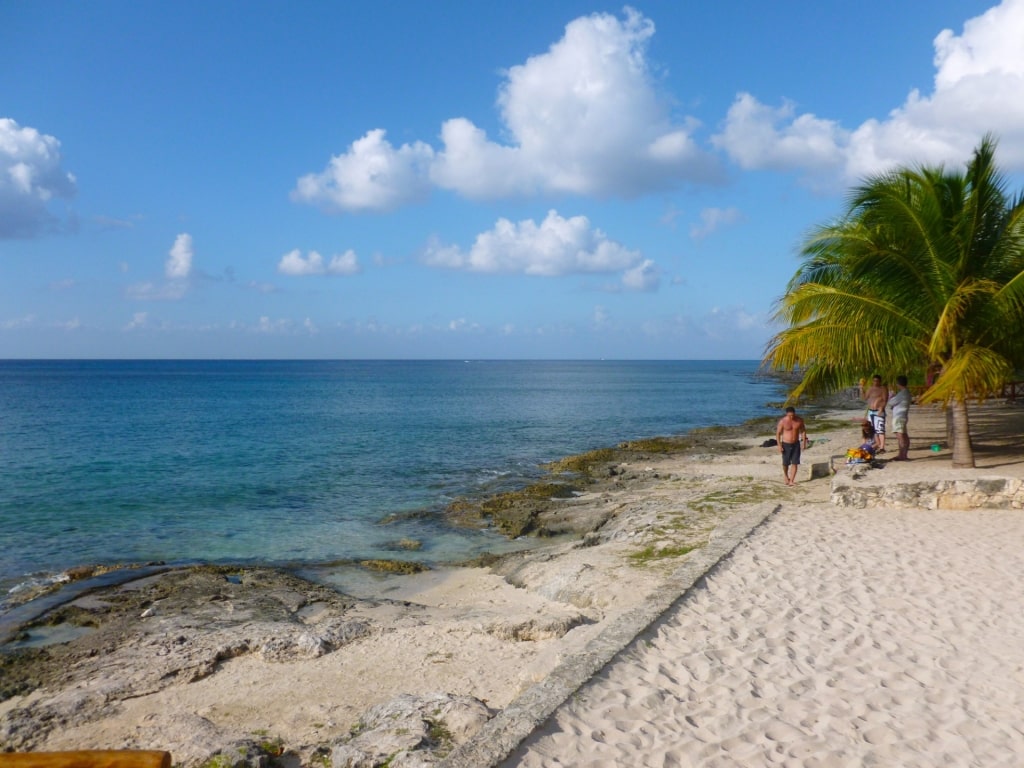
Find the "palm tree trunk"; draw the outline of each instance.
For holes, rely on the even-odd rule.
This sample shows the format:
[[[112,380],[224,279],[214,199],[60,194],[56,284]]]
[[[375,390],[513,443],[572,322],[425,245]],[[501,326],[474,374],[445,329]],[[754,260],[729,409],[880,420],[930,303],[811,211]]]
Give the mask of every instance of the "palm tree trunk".
[[[952,464],[953,468],[976,468],[969,428],[968,410],[966,400],[957,399],[951,405],[953,441],[953,453]]]

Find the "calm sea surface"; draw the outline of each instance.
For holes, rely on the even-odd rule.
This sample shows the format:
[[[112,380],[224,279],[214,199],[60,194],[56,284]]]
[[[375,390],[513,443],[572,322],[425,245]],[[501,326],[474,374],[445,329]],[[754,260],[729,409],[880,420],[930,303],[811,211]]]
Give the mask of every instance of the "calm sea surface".
[[[539,476],[541,462],[634,438],[681,433],[702,425],[731,424],[775,412],[765,405],[784,396],[777,382],[757,377],[755,361],[563,362],[543,361],[0,361],[0,612],[10,592],[79,564],[206,561],[300,565],[357,557],[396,557],[387,545],[405,536],[425,542],[416,558],[440,561],[500,548],[505,542],[494,534],[454,530],[436,514],[453,496],[501,491]],[[382,526],[385,515],[417,511],[429,514]]]

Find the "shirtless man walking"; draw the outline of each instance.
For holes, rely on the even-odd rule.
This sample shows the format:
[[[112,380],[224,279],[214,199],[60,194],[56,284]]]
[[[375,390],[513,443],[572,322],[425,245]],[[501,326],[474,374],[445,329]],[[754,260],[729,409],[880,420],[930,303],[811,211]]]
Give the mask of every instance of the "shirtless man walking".
[[[884,452],[885,446],[886,418],[886,408],[889,397],[888,389],[882,383],[881,375],[875,374],[872,378],[872,385],[865,390],[862,385],[861,396],[866,402],[868,411],[867,417],[875,431],[875,443],[878,453]]]
[[[801,448],[806,448],[808,444],[805,421],[797,415],[794,407],[787,407],[785,414],[777,423],[776,436],[782,460],[785,485],[790,486],[796,485],[796,476],[800,462]]]

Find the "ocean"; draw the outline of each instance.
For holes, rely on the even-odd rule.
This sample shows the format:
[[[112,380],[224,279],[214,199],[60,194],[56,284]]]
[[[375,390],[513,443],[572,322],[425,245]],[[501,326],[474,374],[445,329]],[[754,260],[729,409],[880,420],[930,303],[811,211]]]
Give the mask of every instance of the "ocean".
[[[295,568],[355,558],[409,557],[427,562],[445,562],[521,545],[490,532],[462,530],[446,524],[439,512],[458,495],[478,496],[519,487],[541,475],[543,462],[640,437],[681,434],[697,427],[734,424],[778,412],[767,404],[785,398],[780,382],[757,375],[757,361],[39,361],[0,361],[0,612],[25,587],[51,581],[73,565],[153,562],[263,564]],[[424,542],[419,552],[397,555],[392,544],[403,537]],[[383,526],[382,520],[396,513],[401,520]]]

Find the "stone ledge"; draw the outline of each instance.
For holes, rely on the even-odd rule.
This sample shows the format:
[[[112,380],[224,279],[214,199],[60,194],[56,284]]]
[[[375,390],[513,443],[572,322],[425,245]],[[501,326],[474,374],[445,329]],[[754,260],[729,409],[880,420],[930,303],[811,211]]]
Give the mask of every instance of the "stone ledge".
[[[832,482],[830,500],[835,506],[861,508],[876,507],[961,510],[976,509],[1024,509],[1024,480],[997,476],[985,476],[957,479],[923,480],[914,482],[881,484],[870,477],[869,465],[854,465],[861,471],[838,472]]]

